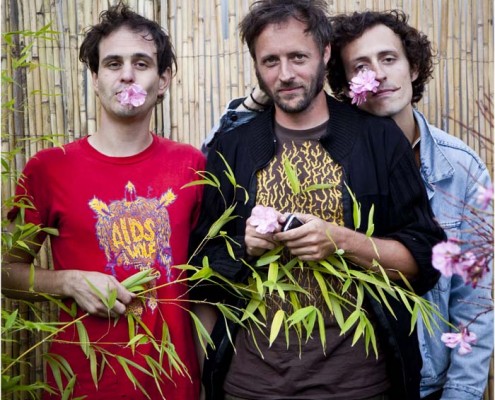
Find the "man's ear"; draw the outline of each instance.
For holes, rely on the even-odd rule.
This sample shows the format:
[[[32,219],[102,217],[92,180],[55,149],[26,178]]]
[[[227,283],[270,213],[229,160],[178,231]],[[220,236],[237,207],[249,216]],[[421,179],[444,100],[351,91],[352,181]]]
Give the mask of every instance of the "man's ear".
[[[329,61],[331,56],[331,47],[332,46],[328,45],[324,47],[323,58],[325,66]]]
[[[158,96],[164,96],[165,93],[170,84],[171,78],[171,70],[172,69],[168,68],[160,75],[159,85]]]
[[[415,70],[411,70],[411,82],[413,82],[418,78],[419,74],[420,73],[416,70],[418,69],[413,69]]]
[[[92,82],[94,91],[97,97],[99,95],[98,90],[98,74],[94,72],[92,72]]]

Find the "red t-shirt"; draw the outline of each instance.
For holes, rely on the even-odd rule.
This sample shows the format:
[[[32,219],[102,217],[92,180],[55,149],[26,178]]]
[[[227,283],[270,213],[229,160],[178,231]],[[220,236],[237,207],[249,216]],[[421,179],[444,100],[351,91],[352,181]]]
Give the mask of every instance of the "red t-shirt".
[[[204,170],[204,156],[190,145],[181,144],[154,135],[152,144],[141,153],[128,157],[108,157],[96,151],[84,138],[59,148],[46,149],[36,154],[26,165],[23,178],[18,188],[18,194],[29,194],[37,210],[26,211],[26,221],[59,229],[59,236],[50,237],[55,270],[72,269],[106,272],[122,280],[144,268],[153,267],[161,274],[155,285],[171,283],[150,293],[144,303],[136,303],[131,307],[132,312],[140,314],[142,320],[157,339],[162,338],[164,320],[174,347],[188,371],[183,377],[170,369],[166,353],[163,364],[174,382],[162,375],[161,391],[167,400],[197,399],[199,391],[199,375],[190,318],[187,312],[187,284],[174,283],[179,277],[180,271],[172,266],[187,263],[189,234],[198,216],[203,186],[181,187],[198,178],[194,171]],[[111,366],[106,365],[97,388],[93,383],[89,361],[81,350],[77,331],[74,325],[57,336],[49,352],[62,355],[69,363],[77,377],[73,396],[87,395],[86,399],[140,399],[145,397],[131,382],[113,354],[117,354],[146,367],[146,357],[151,355],[156,359],[157,353],[150,344],[137,346],[134,355],[127,346],[129,339],[127,318],[123,315],[114,326],[114,320],[90,316],[83,319],[91,343],[107,352],[105,357],[97,350],[99,363],[104,357]],[[153,400],[162,398],[154,380],[130,366],[131,371]],[[71,321],[72,317],[61,311],[60,321]],[[54,385],[53,376],[48,372],[48,381]],[[139,333],[143,333],[143,328],[137,327]]]

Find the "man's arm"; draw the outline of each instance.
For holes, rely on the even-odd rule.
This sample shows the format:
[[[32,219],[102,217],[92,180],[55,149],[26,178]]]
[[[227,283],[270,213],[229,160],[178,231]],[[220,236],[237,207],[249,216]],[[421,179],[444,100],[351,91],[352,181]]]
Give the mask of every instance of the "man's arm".
[[[117,294],[117,299],[109,314],[124,314],[126,307],[136,295],[127,290],[115,277],[103,273],[77,270],[49,270],[35,267],[33,277],[31,268],[34,258],[29,252],[18,251],[11,254],[5,254],[2,267],[2,293],[8,297],[35,301],[46,300],[38,293],[42,293],[61,298],[72,297],[83,310],[91,314],[108,318],[109,311],[98,296],[94,288],[106,295],[115,290]],[[34,255],[42,245],[41,240],[34,240],[30,246]]]
[[[399,271],[409,279],[414,278],[419,271],[416,262],[407,248],[397,240],[374,238],[370,239],[365,234],[328,222],[309,214],[295,214],[305,225],[285,232],[281,232],[274,235],[274,240],[282,242],[290,249],[291,253],[304,261],[316,261],[324,259],[339,249],[344,250],[344,256],[352,262],[366,268],[371,268],[373,260],[377,260],[386,271],[392,279],[401,279],[395,271]]]
[[[220,133],[229,132],[235,128],[244,124],[256,117],[258,113],[263,111],[271,102],[267,95],[256,85],[251,94],[245,97],[231,100],[227,108],[221,116],[219,121],[211,130],[201,145],[201,151],[206,155],[213,144],[216,133]]]

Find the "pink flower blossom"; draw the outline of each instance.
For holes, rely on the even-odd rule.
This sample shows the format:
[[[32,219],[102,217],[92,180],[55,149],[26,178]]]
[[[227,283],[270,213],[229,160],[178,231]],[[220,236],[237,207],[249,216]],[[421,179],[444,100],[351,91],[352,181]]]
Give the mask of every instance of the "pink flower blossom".
[[[462,355],[469,354],[472,350],[471,344],[476,344],[477,338],[476,334],[474,332],[470,332],[466,327],[460,327],[461,331],[458,333],[443,333],[441,337],[442,342],[444,342],[447,347],[452,348],[459,346],[458,354]]]
[[[440,243],[433,247],[432,262],[433,267],[440,271],[444,276],[449,277],[455,274],[460,275],[466,284],[470,284],[474,287],[476,287],[480,279],[489,271],[487,259],[483,256],[478,256],[471,251],[462,252],[460,247],[453,238]]]
[[[440,271],[443,276],[449,277],[456,272],[456,265],[458,258],[461,253],[461,248],[457,244],[450,240],[448,241],[439,243],[433,247],[432,259],[432,263],[433,267]]]
[[[147,93],[139,84],[133,84],[124,88],[121,92],[117,94],[117,98],[121,105],[130,105],[134,107],[138,107],[144,104]]]
[[[350,85],[350,91],[349,95],[352,99],[351,104],[355,104],[358,106],[366,101],[368,92],[376,93],[378,87],[380,83],[375,79],[376,75],[374,71],[365,69],[367,70],[362,70],[351,80]]]
[[[491,202],[493,201],[494,191],[493,185],[491,183],[486,187],[485,187],[481,185],[478,187],[477,199],[477,203],[481,206],[479,207],[484,210],[487,209]]]
[[[251,213],[250,224],[256,227],[256,231],[261,234],[272,233],[276,231],[279,226],[278,219],[279,214],[274,208],[258,205],[253,208]]]

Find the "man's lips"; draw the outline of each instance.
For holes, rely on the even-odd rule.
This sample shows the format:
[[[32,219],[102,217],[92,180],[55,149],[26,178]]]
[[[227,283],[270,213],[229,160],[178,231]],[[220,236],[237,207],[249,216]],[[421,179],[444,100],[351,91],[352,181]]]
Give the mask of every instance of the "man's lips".
[[[300,87],[290,87],[286,88],[282,88],[278,90],[278,93],[287,94],[291,94],[300,89]]]
[[[399,88],[401,87],[395,87],[393,88],[386,88],[378,89],[377,92],[372,94],[373,97],[376,97],[385,96],[389,94],[391,94],[401,89]]]

